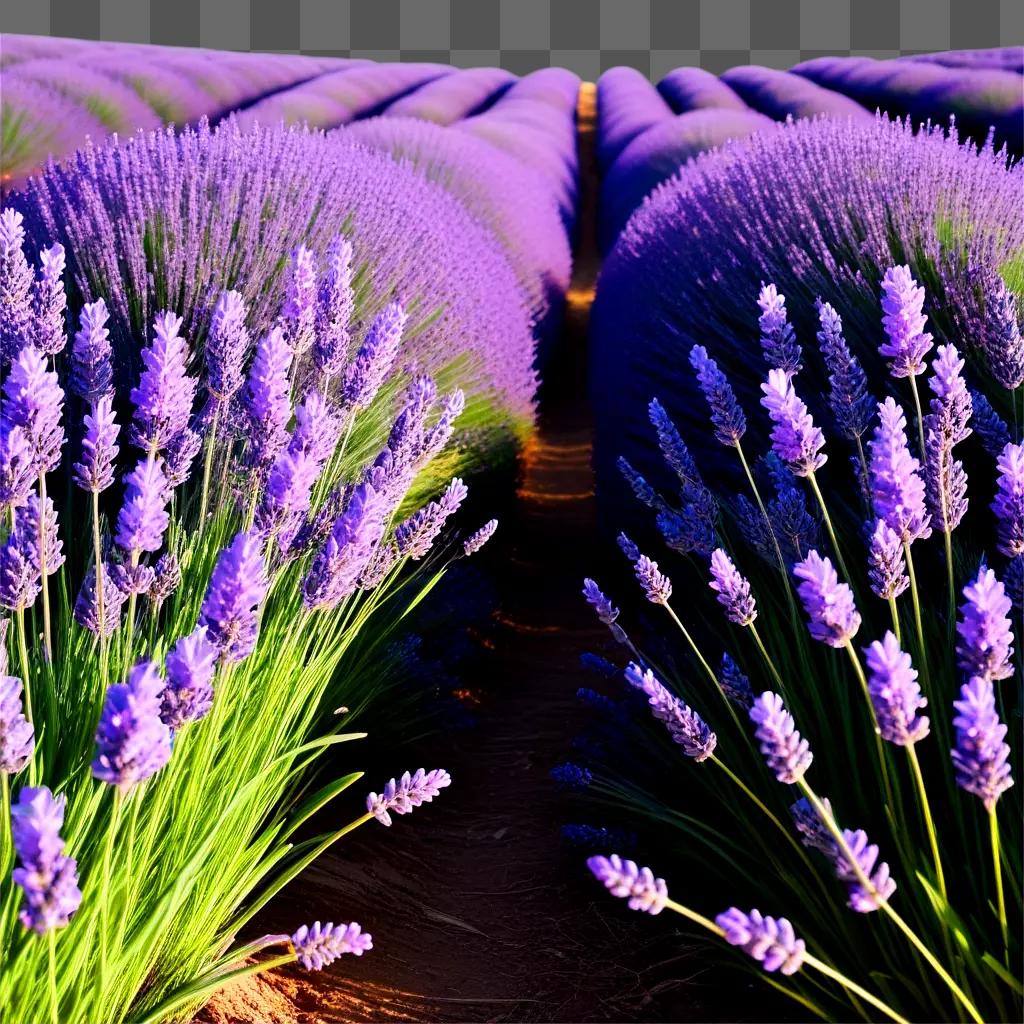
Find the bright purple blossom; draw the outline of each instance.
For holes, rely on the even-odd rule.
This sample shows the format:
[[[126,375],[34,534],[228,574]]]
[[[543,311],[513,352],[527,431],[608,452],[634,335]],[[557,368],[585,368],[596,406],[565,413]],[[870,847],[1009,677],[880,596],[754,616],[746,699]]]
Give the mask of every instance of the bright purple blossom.
[[[956,747],[951,753],[958,785],[967,792],[981,798],[989,814],[993,812],[999,796],[1013,785],[1009,760],[1010,746],[1004,742],[1008,727],[999,721],[996,709],[994,687],[991,679],[973,677],[960,689],[960,700],[953,702],[957,713],[953,720],[956,736]]]
[[[109,487],[114,482],[114,463],[119,451],[117,443],[119,429],[113,409],[111,396],[107,394],[98,399],[84,418],[85,431],[82,441],[81,461],[73,464],[73,478],[76,484],[85,491],[98,493]]]
[[[118,589],[124,597],[146,594],[151,588],[155,580],[155,569],[147,564],[137,564],[116,560],[107,564],[106,571]]]
[[[207,372],[207,386],[210,393],[218,403],[228,402],[238,391],[244,382],[242,366],[251,344],[250,336],[245,322],[247,310],[244,300],[239,292],[226,289],[219,297],[215,306],[204,349]]]
[[[265,535],[275,535],[282,549],[288,546],[310,506],[312,491],[321,468],[309,454],[301,451],[294,453],[290,447],[279,451],[268,473],[266,487],[256,514],[255,525]]]
[[[797,589],[809,619],[808,628],[812,637],[836,648],[845,646],[857,632],[861,623],[861,617],[856,609],[852,589],[845,583],[840,583],[830,559],[821,557],[817,551],[811,550],[805,559],[795,565],[793,571],[795,576],[801,581]]]
[[[113,391],[112,351],[107,327],[108,313],[105,301],[101,298],[94,302],[85,304],[80,312],[80,328],[74,336],[71,352],[70,390],[92,406]]]
[[[610,857],[594,856],[588,859],[587,866],[598,880],[616,897],[628,899],[628,908],[655,915],[663,911],[668,898],[667,887],[664,879],[656,878],[648,867],[641,868],[632,860],[624,860],[613,853]]]
[[[903,544],[898,534],[882,519],[878,519],[872,534],[869,551],[869,583],[873,592],[880,598],[887,600],[897,597],[905,591],[909,585]]]
[[[97,591],[95,567],[89,569],[82,583],[77,596],[73,612],[74,619],[81,626],[94,634],[105,638],[111,636],[120,624],[120,611],[128,595],[117,584],[114,574],[106,564],[102,571],[103,593],[103,614],[101,622]]]
[[[206,626],[198,626],[193,632],[178,639],[167,655],[165,661],[167,681],[162,697],[161,718],[171,730],[176,731],[188,722],[198,720],[205,716],[212,706],[214,697],[212,683],[220,652],[208,639]]]
[[[774,369],[769,372],[767,382],[760,386],[764,396],[760,402],[767,410],[774,425],[771,435],[773,449],[795,475],[805,477],[824,465],[828,457],[821,452],[825,442],[822,431],[815,426],[804,402],[798,398],[792,384],[792,374],[782,369]]]
[[[400,555],[416,560],[425,557],[450,516],[455,513],[468,493],[468,489],[460,478],[454,478],[438,501],[433,501],[415,513],[397,527],[395,531],[395,539]]]
[[[92,775],[103,782],[118,786],[123,793],[152,776],[166,764],[171,754],[171,732],[160,716],[162,695],[165,685],[154,662],[143,659],[132,668],[125,683],[111,685],[108,689],[96,735],[97,753],[92,765]]]
[[[642,587],[648,600],[657,604],[666,604],[671,596],[672,592],[672,585],[670,579],[658,570],[658,563],[645,556],[641,555],[636,561],[634,567],[635,576]]]
[[[757,302],[761,311],[759,318],[759,326],[761,334],[761,343],[766,361],[771,368],[785,371],[790,377],[798,373],[802,365],[802,354],[793,329],[788,320],[784,296],[779,294],[774,284],[762,285]]]
[[[286,296],[282,311],[282,337],[293,354],[301,354],[307,351],[313,343],[315,330],[316,278],[315,258],[311,250],[301,244],[292,253],[290,261],[291,273],[288,280]]]
[[[715,435],[722,444],[736,447],[746,430],[745,415],[726,376],[710,356],[704,346],[697,345],[691,349],[689,357],[691,365],[695,371],[700,388],[710,409],[710,416],[715,429]]]
[[[250,367],[244,400],[250,421],[250,461],[254,466],[268,465],[287,442],[287,425],[291,417],[289,371],[292,359],[292,353],[280,328],[274,327],[258,341],[254,359]]]
[[[873,642],[865,651],[867,665],[869,672],[869,692],[880,734],[886,741],[902,746],[918,742],[929,734],[929,719],[917,713],[927,705],[927,701],[922,695],[917,672],[912,666],[910,655],[901,650],[898,640],[891,631],[887,631],[882,640]]]
[[[47,497],[42,505],[37,494],[32,492],[24,506],[16,511],[14,528],[11,535],[26,553],[35,572],[40,573],[45,569],[45,576],[53,575],[64,563],[63,545],[59,535],[57,514],[52,499]],[[45,552],[40,551],[40,538],[45,545]],[[45,567],[42,562],[45,553]]]
[[[0,666],[0,773],[9,775],[18,773],[27,765],[34,751],[35,741],[33,725],[25,717],[22,697],[23,685],[21,679],[6,674],[6,666]],[[4,644],[5,638],[0,630],[0,644]]]
[[[206,626],[208,640],[217,648],[224,663],[236,663],[247,657],[255,647],[258,634],[258,609],[266,595],[268,586],[265,574],[262,541],[255,533],[239,532],[219,555],[200,611],[198,626]]]
[[[166,310],[156,316],[153,326],[153,341],[140,353],[144,366],[138,386],[131,390],[130,397],[135,408],[131,432],[132,443],[152,453],[163,451],[187,428],[190,419],[197,381],[186,374],[189,352],[186,341],[178,334],[183,319]]]
[[[910,454],[906,433],[906,419],[902,408],[889,396],[878,407],[879,423],[870,442],[870,462],[869,471],[872,499],[876,516],[885,521],[905,544],[930,535],[930,521],[925,502],[925,485],[919,473],[920,462]]]
[[[889,267],[882,280],[882,324],[888,339],[879,348],[880,354],[889,360],[890,372],[897,378],[920,375],[925,369],[925,357],[932,346],[932,335],[925,331],[927,317],[923,313],[925,291],[912,276],[909,265]]]
[[[851,353],[844,337],[841,318],[831,305],[818,300],[817,305],[820,327],[817,337],[829,376],[829,404],[839,431],[844,437],[853,440],[863,435],[868,428],[876,404],[867,390],[866,376],[860,363]]]
[[[1007,443],[1000,454],[997,463],[998,473],[997,492],[991,507],[996,517],[998,544],[998,551],[1011,558],[1024,553],[1024,444]]]
[[[716,735],[698,713],[668,691],[650,669],[643,669],[635,663],[630,663],[625,672],[626,679],[629,684],[646,695],[654,718],[664,723],[669,734],[675,743],[682,747],[685,754],[699,763],[713,755],[717,742]]]
[[[24,254],[23,247],[25,236],[22,214],[9,207],[0,212],[0,362],[12,362],[28,338],[32,320],[31,293],[33,282],[32,270]]]
[[[739,572],[726,552],[718,547],[712,554],[710,566],[712,581],[709,585],[717,594],[718,603],[725,609],[727,618],[736,625],[745,626],[752,624],[757,616],[756,603],[750,592],[750,584]]]
[[[963,595],[967,600],[960,608],[962,619],[957,622],[958,641],[956,648],[959,667],[969,676],[992,681],[1012,677],[1013,633],[1008,614],[1011,608],[1011,601],[994,572],[983,565],[979,570],[977,577],[963,588]]]
[[[38,567],[33,565],[32,553],[23,530],[19,533],[17,526],[21,511],[16,512],[15,528],[0,547],[0,606],[13,611],[19,611],[28,608],[39,594],[41,587],[41,575]]]
[[[465,556],[471,556],[480,550],[494,534],[498,526],[498,519],[491,519],[480,528],[464,540],[463,547]]]
[[[796,784],[803,777],[813,760],[808,741],[802,738],[796,728],[793,716],[785,709],[782,697],[775,693],[766,692],[755,698],[748,717],[757,725],[755,733],[769,768],[780,782],[787,784]]]
[[[63,246],[56,244],[50,248],[40,250],[40,269],[34,285],[33,300],[32,343],[41,353],[52,357],[63,351],[67,342],[65,322],[66,296],[63,279],[65,268],[65,254]]]
[[[6,516],[9,510],[20,507],[27,499],[36,478],[35,465],[32,449],[24,430],[5,419],[0,417],[0,515]]]
[[[125,477],[126,490],[123,504],[118,516],[115,534],[115,541],[121,549],[127,552],[155,552],[163,545],[163,537],[169,525],[169,516],[166,509],[170,493],[161,458],[146,458],[139,461],[134,470]]]
[[[890,876],[888,865],[884,862],[878,863],[879,847],[870,843],[867,834],[862,830],[843,829],[842,835],[846,845],[853,856],[860,871],[870,883],[868,887],[860,881],[857,871],[837,843],[833,852],[836,876],[847,885],[850,908],[859,913],[868,913],[880,909],[897,889],[896,883]]]
[[[597,583],[593,579],[585,578],[582,592],[589,605],[593,607],[598,618],[604,625],[613,626],[620,613],[619,609],[613,606],[611,602],[600,589]]]
[[[367,810],[385,826],[391,826],[390,812],[401,815],[409,813],[415,808],[439,795],[440,791],[452,783],[449,775],[444,769],[434,769],[429,772],[419,769],[413,774],[406,772],[399,780],[391,779],[385,786],[381,795],[371,792],[367,797]]]
[[[3,419],[13,426],[20,426],[33,452],[34,471],[37,476],[52,471],[59,464],[64,437],[61,421],[64,399],[64,393],[59,385],[56,372],[48,370],[45,358],[33,345],[26,344],[19,351],[3,383]]]
[[[323,925],[317,920],[312,926],[302,925],[291,938],[297,961],[305,970],[318,971],[332,963],[346,953],[358,956],[373,948],[372,935],[363,932],[357,922],[336,925],[330,922]]]
[[[716,916],[715,922],[724,932],[724,938],[731,945],[740,947],[755,960],[762,963],[765,970],[771,973],[777,971],[784,975],[792,975],[801,969],[805,952],[805,942],[796,937],[791,923],[785,918],[777,919],[762,915],[756,908],[747,913],[732,907]]]
[[[322,279],[317,296],[315,341],[313,347],[314,362],[318,371],[325,377],[335,377],[344,367],[349,348],[351,319],[354,309],[352,244],[340,234],[330,243],[327,253],[327,269]]]
[[[295,409],[295,427],[289,442],[289,449],[294,453],[306,453],[318,468],[318,472],[328,461],[336,448],[342,424],[341,419],[319,391],[311,390],[305,394],[304,399]]]
[[[377,393],[391,369],[398,354],[408,316],[401,305],[393,302],[376,315],[357,354],[345,371],[341,392],[341,401],[346,408],[355,410],[365,408]]]

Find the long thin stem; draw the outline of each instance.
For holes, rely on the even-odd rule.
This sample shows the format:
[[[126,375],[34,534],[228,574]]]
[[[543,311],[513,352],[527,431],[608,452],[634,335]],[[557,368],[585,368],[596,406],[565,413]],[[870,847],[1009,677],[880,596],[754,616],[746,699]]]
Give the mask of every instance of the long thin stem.
[[[916,382],[916,375],[910,374],[909,379],[913,397],[917,422],[921,460],[921,465],[924,466],[927,460],[927,455],[921,402]]]
[[[209,432],[207,436],[199,518],[199,526],[201,530],[206,519],[209,499],[209,488],[212,471],[213,456],[223,402],[218,401],[215,408]]]
[[[898,643],[902,646],[901,628],[897,603],[895,597],[890,596],[888,600],[894,632]]]
[[[51,928],[47,934],[48,946],[48,984],[51,1024],[60,1024],[59,1009],[56,978],[56,930]]]
[[[47,498],[45,474],[41,473],[39,477],[39,498],[38,537],[43,615],[43,644],[44,660],[49,664],[52,660],[51,621],[50,603],[48,589],[47,526],[46,506]]]
[[[111,864],[114,843],[118,832],[123,800],[121,790],[115,788],[110,822],[103,854],[100,896],[100,1003],[102,1004],[107,985],[108,959],[108,943]]]
[[[781,692],[785,695],[785,684],[772,659],[763,642],[755,623],[751,622],[749,625],[749,629],[772,676]]]
[[[812,470],[807,477],[822,513],[824,522],[834,551],[837,559],[837,563],[844,577],[848,582],[852,579],[843,559],[836,534],[822,493],[815,474]]]
[[[16,632],[17,636],[20,666],[23,678],[23,689],[25,714],[28,721],[34,725],[31,694],[31,682],[29,670],[29,662],[27,641],[25,625],[25,612],[23,608],[19,608],[15,614]]]
[[[997,897],[997,905],[1004,950],[1004,962],[1009,968],[1009,949],[1008,926],[1001,866],[999,828],[994,806],[989,812],[990,837]]]
[[[930,677],[928,669],[927,655],[923,632],[923,626],[919,594],[917,584],[915,569],[909,541],[904,541],[903,545],[910,583],[911,596],[921,663],[922,676],[930,689]]]
[[[104,573],[100,524],[99,501],[99,491],[93,490],[91,495],[92,501],[92,525],[94,556],[95,584],[97,599],[97,611],[99,627],[98,639],[99,638],[102,681],[105,685],[107,681],[107,641],[105,608]]]
[[[685,626],[667,602],[663,602],[663,605],[684,636],[691,649],[711,681],[717,687],[719,686],[717,675],[706,660],[695,642]]]
[[[922,772],[914,743],[910,743],[905,747],[910,761],[921,804],[936,873],[937,882],[943,899],[948,902],[948,897],[935,826]]]
[[[895,813],[896,809],[893,792],[889,776],[887,759],[866,677],[858,656],[849,639],[844,645],[855,672],[870,713],[876,745],[877,754],[881,770],[887,806]]]

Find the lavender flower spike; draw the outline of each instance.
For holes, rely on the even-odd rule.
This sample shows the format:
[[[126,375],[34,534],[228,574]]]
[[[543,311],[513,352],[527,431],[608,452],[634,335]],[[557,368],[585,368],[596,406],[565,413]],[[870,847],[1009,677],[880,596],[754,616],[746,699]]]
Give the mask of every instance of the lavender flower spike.
[[[969,676],[993,681],[1012,677],[1013,633],[1008,614],[1011,608],[1011,601],[994,572],[983,565],[979,570],[976,579],[964,587],[963,594],[967,600],[961,607],[962,620],[957,622],[958,643],[956,649],[959,667]]]
[[[1011,392],[1020,387],[1024,381],[1024,338],[1021,334],[1019,323],[1016,297],[999,275],[995,275],[996,285],[987,292],[985,306],[985,329],[982,346],[988,361],[990,371],[998,383]]]
[[[31,297],[33,274],[23,250],[25,234],[22,214],[9,207],[0,212],[0,363],[12,362],[29,335],[32,318]]]
[[[932,335],[925,331],[927,317],[922,313],[925,293],[911,274],[909,266],[894,266],[886,271],[881,284],[883,292],[882,307],[884,313],[882,323],[888,339],[880,346],[879,353],[888,359],[892,376],[899,378],[919,375],[925,370],[925,357],[932,346]]]
[[[463,546],[465,556],[471,556],[480,550],[494,534],[498,526],[498,519],[491,519],[475,532],[465,539]]]
[[[352,286],[352,244],[340,234],[330,244],[327,255],[327,271],[322,280],[317,297],[315,339],[313,347],[314,362],[319,372],[325,377],[335,377],[344,366],[349,347],[349,326],[354,307],[354,298]]]
[[[249,416],[252,433],[250,439],[250,463],[255,466],[267,466],[287,442],[287,427],[291,414],[289,399],[289,370],[292,358],[292,352],[285,340],[280,328],[274,327],[258,343],[255,356],[249,370],[248,381],[244,395],[244,404]]]
[[[1000,454],[997,462],[998,474],[996,497],[991,507],[995,515],[997,525],[998,551],[1010,558],[1024,553],[1024,444],[1007,443]]]
[[[240,292],[226,289],[219,297],[215,306],[204,350],[207,370],[207,388],[217,403],[227,402],[237,393],[243,383],[242,365],[251,344],[250,336],[245,323],[246,307]]]
[[[292,353],[299,355],[307,351],[313,343],[315,330],[316,274],[314,255],[306,246],[300,245],[291,255],[291,275],[288,282],[286,298],[282,311],[282,336]]]
[[[51,471],[59,464],[64,440],[64,433],[60,423],[63,410],[64,394],[59,385],[56,372],[50,371],[42,354],[32,344],[26,344],[20,350],[3,382],[3,418],[9,425],[21,428],[32,451],[34,475],[38,476]]]
[[[669,692],[650,669],[643,669],[635,663],[630,663],[625,672],[627,682],[646,695],[654,717],[664,723],[674,742],[683,748],[685,754],[699,763],[712,756],[717,742],[716,735],[697,713]]]
[[[188,722],[199,720],[207,714],[213,703],[213,690],[212,683],[220,651],[208,638],[206,626],[198,626],[192,633],[180,638],[166,656],[167,685],[163,693],[160,717],[170,729],[177,731]]]
[[[808,743],[796,729],[793,717],[785,708],[781,696],[771,692],[765,692],[755,699],[748,715],[757,727],[755,733],[760,742],[760,748],[766,759],[768,766],[779,781],[785,784],[794,784],[801,780],[814,759]]]
[[[582,592],[588,604],[593,607],[598,618],[605,625],[612,626],[616,621],[620,612],[603,593],[593,579],[585,578]]]
[[[846,846],[855,859],[860,871],[870,882],[870,886],[865,886],[858,877],[858,873],[838,843],[834,852],[836,876],[848,886],[849,907],[858,913],[868,913],[880,909],[896,890],[896,883],[890,876],[888,865],[884,862],[877,864],[879,852],[877,845],[870,843],[864,830],[855,831],[844,829],[842,835]]]
[[[664,879],[656,878],[648,867],[641,868],[632,860],[624,860],[615,853],[609,857],[595,856],[588,858],[587,866],[598,880],[616,897],[628,899],[628,908],[656,915],[663,910],[668,899],[667,887]]]
[[[35,481],[35,466],[32,449],[22,428],[11,423],[7,419],[0,418],[0,516],[6,517],[8,511],[22,506],[26,501]]]
[[[255,647],[258,634],[258,609],[266,595],[267,589],[261,540],[255,534],[239,532],[219,556],[201,608],[198,625],[206,627],[208,640],[219,650],[221,660],[226,663],[239,662],[248,656]]]
[[[635,576],[642,586],[649,601],[658,604],[667,604],[672,592],[672,585],[670,579],[659,571],[657,563],[646,556],[642,555],[636,560],[634,568]]]
[[[746,430],[746,422],[744,413],[727,378],[703,346],[697,345],[691,349],[689,357],[691,365],[695,370],[700,388],[710,409],[710,414],[716,436],[721,443],[728,446],[737,446]]]
[[[125,477],[126,491],[123,505],[118,516],[115,535],[116,544],[127,552],[155,552],[163,545],[163,536],[169,525],[169,517],[166,508],[169,497],[169,488],[162,467],[162,460],[148,458],[139,461],[135,469]]]
[[[1006,444],[1010,443],[1010,433],[1006,423],[995,410],[986,396],[979,390],[969,389],[973,411],[972,420],[975,432],[987,452],[994,458],[998,458]]]
[[[183,319],[165,310],[156,316],[153,327],[153,340],[141,353],[144,368],[137,386],[130,391],[130,398],[135,407],[131,432],[132,443],[152,454],[165,450],[188,427],[197,381],[186,374],[189,351],[185,341],[178,333]]]
[[[444,769],[436,769],[429,772],[419,769],[412,775],[408,772],[404,773],[400,780],[391,779],[386,785],[381,795],[371,792],[367,798],[367,811],[385,826],[391,826],[390,812],[401,815],[409,813],[415,808],[439,795],[440,791],[452,783],[449,775]]]
[[[716,591],[718,603],[725,609],[726,617],[732,622],[741,626],[747,626],[753,623],[758,616],[755,601],[750,592],[750,584],[739,572],[726,552],[722,548],[718,548],[712,553],[710,567],[713,579],[709,585],[712,590]]]
[[[19,918],[23,925],[42,936],[52,929],[66,926],[81,904],[82,894],[78,886],[77,864],[74,858],[66,857],[60,831],[64,821],[65,796],[55,798],[47,787],[23,787],[11,809],[11,834],[19,865],[12,873],[12,879],[23,891],[24,902]]]
[[[869,677],[869,693],[880,733],[883,739],[896,745],[905,746],[919,741],[929,735],[929,719],[917,713],[928,704],[917,681],[918,673],[912,666],[910,655],[902,651],[894,634],[888,630],[881,641],[875,641],[865,651]]]
[[[311,926],[303,925],[290,937],[298,963],[308,971],[318,971],[332,963],[341,956],[347,954],[358,956],[373,948],[372,935],[363,932],[357,922],[336,925],[330,922],[324,925],[317,921]]]
[[[753,703],[753,695],[749,679],[741,670],[739,666],[728,653],[723,653],[718,676],[720,687],[729,700],[748,711]]]
[[[851,353],[843,335],[841,317],[831,305],[817,300],[820,329],[816,336],[828,371],[830,385],[829,404],[838,429],[844,437],[853,440],[863,435],[868,428],[875,404],[867,389],[866,375],[860,363]]]
[[[112,352],[107,328],[108,312],[105,301],[101,298],[94,302],[85,304],[80,312],[80,329],[74,336],[71,353],[70,390],[92,406],[113,391]]]
[[[0,773],[9,775],[18,773],[26,766],[33,754],[35,743],[33,724],[25,718],[22,698],[23,686],[21,679],[6,674],[6,666],[0,666],[0,741]],[[0,645],[6,640],[0,630]]]
[[[1013,785],[1009,762],[1010,747],[1004,742],[1008,727],[999,721],[996,709],[994,687],[991,680],[973,677],[960,689],[960,700],[954,702],[954,707],[958,713],[953,720],[956,736],[956,747],[951,753],[958,785],[967,792],[981,798],[988,813],[993,813],[998,797]]]
[[[828,459],[821,451],[824,446],[824,437],[820,429],[815,426],[804,402],[798,398],[792,384],[792,375],[783,369],[774,369],[769,372],[767,382],[760,386],[764,396],[760,402],[767,410],[774,425],[771,435],[774,450],[796,476],[806,477],[822,466]]]
[[[450,516],[455,513],[469,492],[460,478],[454,478],[438,501],[433,501],[415,513],[395,529],[395,541],[401,555],[417,560],[426,556]]]
[[[55,356],[65,349],[67,341],[65,325],[66,295],[63,280],[65,268],[65,252],[63,246],[56,244],[40,251],[40,271],[35,283],[33,298],[33,333],[32,342],[44,355]]]
[[[869,474],[874,511],[900,538],[904,544],[930,536],[930,520],[925,503],[925,485],[919,474],[920,462],[910,454],[906,433],[906,419],[902,408],[889,396],[878,407],[879,423],[870,442],[870,459]]]
[[[715,917],[716,924],[723,929],[725,940],[731,945],[740,947],[755,960],[762,963],[765,970],[771,973],[777,971],[784,975],[792,975],[801,968],[806,947],[803,940],[796,938],[792,925],[785,917],[777,919],[762,915],[756,908],[745,914],[734,906]]]
[[[836,847],[835,839],[816,809],[806,797],[802,797],[790,806],[790,813],[803,845],[826,855],[830,860],[834,860]],[[827,817],[834,820],[831,804],[827,798],[820,798]]]
[[[119,428],[114,415],[111,396],[107,394],[99,398],[92,407],[92,411],[84,416],[85,431],[82,441],[81,462],[73,464],[73,479],[80,488],[91,493],[98,493],[108,488],[114,481],[114,465],[119,449],[117,443]]]
[[[899,535],[882,519],[877,519],[872,535],[869,550],[869,583],[873,592],[879,597],[885,600],[893,599],[905,591],[909,585],[903,546]]]
[[[801,348],[795,337],[793,329],[788,321],[784,295],[779,294],[774,284],[762,285],[757,302],[761,312],[759,319],[762,347],[766,361],[770,367],[782,370],[791,375],[798,373],[801,368]]]
[[[368,406],[381,387],[397,357],[408,316],[400,304],[393,302],[384,308],[374,319],[362,345],[344,375],[341,392],[341,402],[347,409],[358,410]]]
[[[75,621],[81,626],[94,634],[105,638],[111,636],[120,624],[120,611],[127,597],[126,593],[118,586],[110,566],[105,566],[101,576],[103,584],[103,617],[101,622],[96,584],[95,568],[90,568],[81,585],[75,604],[73,614]]]
[[[795,564],[793,573],[801,582],[798,591],[809,619],[808,627],[812,637],[836,648],[844,647],[857,632],[861,623],[861,617],[855,607],[853,594],[847,583],[840,583],[830,560],[819,555],[817,551],[811,550],[805,559]]]

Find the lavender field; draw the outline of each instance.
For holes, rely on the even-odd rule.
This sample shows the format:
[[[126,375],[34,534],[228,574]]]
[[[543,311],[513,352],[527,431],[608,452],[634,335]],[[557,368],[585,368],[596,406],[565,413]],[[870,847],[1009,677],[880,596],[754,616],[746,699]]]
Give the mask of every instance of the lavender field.
[[[1020,788],[1024,560],[1024,47],[925,54],[910,58],[822,57],[792,67],[677,68],[657,82],[622,66],[590,83],[557,66],[532,72],[1,35],[0,68],[0,1018],[16,1022],[609,1021],[1016,1021],[1024,1011]]]

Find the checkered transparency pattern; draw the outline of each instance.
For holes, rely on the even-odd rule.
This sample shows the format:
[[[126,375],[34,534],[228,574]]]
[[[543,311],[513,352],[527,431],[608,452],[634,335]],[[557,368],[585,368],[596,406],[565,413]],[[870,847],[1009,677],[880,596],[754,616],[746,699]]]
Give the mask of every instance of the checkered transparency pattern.
[[[380,60],[428,60],[464,66],[499,65],[521,74],[548,65],[566,66],[589,80],[615,64],[632,65],[656,80],[673,67],[695,64],[717,73],[737,64],[757,63],[780,68],[823,54],[849,54],[885,57],[942,49],[1024,44],[1024,4],[1019,0],[30,0],[0,0],[0,28],[12,32],[237,49],[364,57]]]

